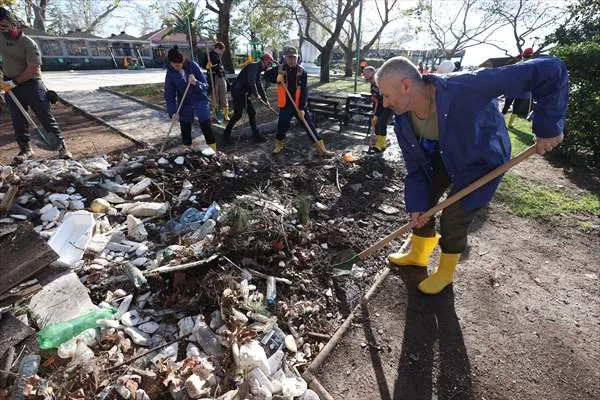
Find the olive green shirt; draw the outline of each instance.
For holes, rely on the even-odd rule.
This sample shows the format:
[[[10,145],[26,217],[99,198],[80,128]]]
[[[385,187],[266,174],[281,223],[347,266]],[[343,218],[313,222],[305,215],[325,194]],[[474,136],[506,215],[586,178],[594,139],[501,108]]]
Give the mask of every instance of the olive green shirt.
[[[17,77],[26,69],[27,65],[32,64],[42,65],[41,53],[37,44],[33,39],[23,34],[17,40],[10,40],[0,33],[0,56],[2,56],[2,68],[4,77],[12,79]],[[39,67],[38,70],[31,78],[41,78],[41,71]]]
[[[439,132],[438,127],[437,112],[432,113],[424,120],[419,119],[414,112],[410,112],[410,118],[412,125],[414,131],[417,137],[422,137],[431,140],[439,140]]]

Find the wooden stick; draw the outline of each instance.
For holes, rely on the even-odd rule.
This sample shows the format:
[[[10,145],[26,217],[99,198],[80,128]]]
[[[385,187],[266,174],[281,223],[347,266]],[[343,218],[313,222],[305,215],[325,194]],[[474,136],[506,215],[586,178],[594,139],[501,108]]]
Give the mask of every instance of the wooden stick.
[[[179,113],[182,107],[185,100],[191,84],[188,81],[188,83],[185,90],[179,105],[174,115],[179,115]],[[161,153],[163,153],[164,149],[165,146],[167,142],[171,132],[174,126],[175,120],[173,117],[169,128],[169,129],[161,147],[160,152]],[[187,80],[187,75],[186,78]]]
[[[182,340],[192,335],[192,332],[191,332],[166,343],[153,348],[139,354],[113,366],[107,369],[107,371],[111,371],[136,360],[149,354],[156,351]]]

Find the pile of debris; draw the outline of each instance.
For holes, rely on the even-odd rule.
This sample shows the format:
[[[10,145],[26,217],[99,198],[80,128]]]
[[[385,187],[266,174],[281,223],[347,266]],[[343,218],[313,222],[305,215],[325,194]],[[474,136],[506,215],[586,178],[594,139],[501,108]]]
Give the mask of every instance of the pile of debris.
[[[325,272],[328,246],[349,244],[348,231],[340,222],[365,226],[366,221],[326,216],[329,206],[284,189],[276,200],[266,192],[271,183],[283,189],[297,184],[322,185],[322,175],[311,181],[301,172],[272,174],[271,166],[221,154],[153,158],[123,155],[118,161],[100,157],[77,161],[56,160],[26,163],[15,168],[2,167],[0,197],[0,241],[33,245],[28,236],[32,232],[48,241],[38,245],[40,255],[32,268],[31,250],[4,249],[22,261],[9,262],[1,268],[13,274],[0,289],[0,310],[14,326],[14,314],[25,331],[37,330],[37,339],[15,357],[15,340],[0,349],[5,359],[3,371],[7,373],[0,386],[10,387],[16,398],[138,399],[175,398],[261,399],[280,398],[318,399],[299,374],[321,349],[344,318],[332,290],[331,271]],[[338,167],[351,174],[353,166],[334,161],[322,167],[332,178],[330,186],[335,193],[322,192],[321,201],[338,198],[340,190]],[[340,273],[366,286],[364,269],[358,266]],[[42,285],[41,278],[25,281],[41,270],[58,275]],[[313,212],[323,212],[323,223],[312,221],[311,229],[305,229]],[[348,182],[350,193],[357,194],[361,184]],[[373,180],[384,176],[373,170]]]

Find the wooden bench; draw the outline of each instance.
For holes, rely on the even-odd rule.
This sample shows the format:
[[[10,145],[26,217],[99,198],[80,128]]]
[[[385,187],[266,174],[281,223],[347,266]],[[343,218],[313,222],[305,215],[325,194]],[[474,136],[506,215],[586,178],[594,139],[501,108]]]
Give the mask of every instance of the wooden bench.
[[[346,112],[348,121],[351,121],[353,115],[358,115],[369,118],[361,118],[361,123],[358,124],[362,126],[367,125],[367,135],[371,134],[370,133],[371,127],[371,118],[374,114],[373,113],[373,107],[371,99],[371,95],[366,93],[359,94],[349,94],[346,98],[345,112]]]
[[[347,117],[343,110],[339,101],[335,100],[326,99],[321,97],[313,97],[309,96],[307,100],[307,106],[310,112],[315,115],[315,123],[316,125],[318,115],[322,115],[328,118],[338,119],[340,128],[340,133],[342,132],[343,126],[346,123]]]

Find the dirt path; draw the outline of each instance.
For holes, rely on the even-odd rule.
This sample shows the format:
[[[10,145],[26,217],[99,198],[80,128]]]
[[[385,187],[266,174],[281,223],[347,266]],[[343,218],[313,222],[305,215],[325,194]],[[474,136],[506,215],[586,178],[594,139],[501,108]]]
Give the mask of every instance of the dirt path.
[[[414,289],[426,273],[422,270],[410,268],[390,276],[319,372],[318,378],[335,399],[363,399],[367,398],[396,399],[595,399],[600,398],[600,374],[597,368],[600,362],[600,294],[598,283],[600,256],[597,251],[598,239],[571,229],[556,229],[507,214],[493,205],[487,214],[480,217],[471,236],[471,251],[459,266],[456,283],[439,297],[424,296]]]
[[[131,152],[137,148],[131,141],[115,133],[106,127],[91,120],[63,104],[58,103],[52,107],[54,115],[63,130],[67,143],[75,158],[89,157],[98,154],[108,153]],[[18,152],[18,147],[14,137],[14,132],[8,112],[3,110],[0,114],[0,163],[5,164],[11,163],[13,158]],[[36,159],[54,157],[56,153],[34,148]]]

